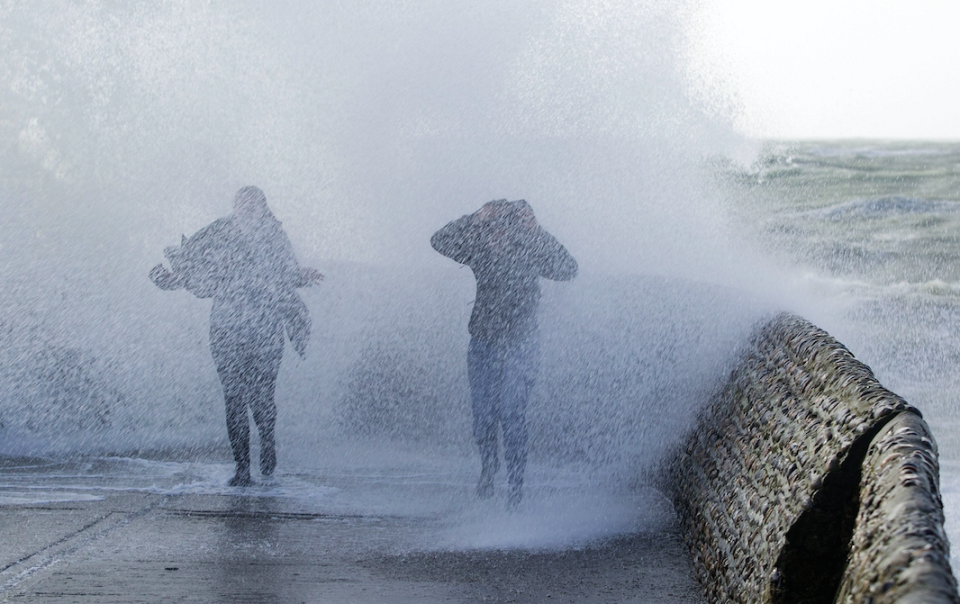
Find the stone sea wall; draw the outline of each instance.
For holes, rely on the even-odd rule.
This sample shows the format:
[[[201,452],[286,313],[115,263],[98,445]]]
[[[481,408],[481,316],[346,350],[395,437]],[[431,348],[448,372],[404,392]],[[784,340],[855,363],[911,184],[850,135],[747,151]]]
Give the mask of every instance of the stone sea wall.
[[[753,603],[960,602],[951,570],[939,491],[936,445],[918,411],[878,383],[870,369],[827,333],[797,316],[782,314],[762,327],[722,391],[718,393],[670,467],[670,486],[678,516],[701,582],[711,603]]]

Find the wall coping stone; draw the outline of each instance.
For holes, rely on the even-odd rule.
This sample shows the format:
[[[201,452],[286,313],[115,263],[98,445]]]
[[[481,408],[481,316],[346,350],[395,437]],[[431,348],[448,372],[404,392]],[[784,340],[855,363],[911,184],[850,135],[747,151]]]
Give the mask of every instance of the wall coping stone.
[[[919,411],[878,383],[871,370],[830,335],[797,315],[782,313],[760,326],[723,388],[717,393],[669,466],[669,489],[699,578],[710,603],[761,602],[775,604],[801,603],[922,601],[960,603],[949,562],[949,548],[943,528],[936,446]]]

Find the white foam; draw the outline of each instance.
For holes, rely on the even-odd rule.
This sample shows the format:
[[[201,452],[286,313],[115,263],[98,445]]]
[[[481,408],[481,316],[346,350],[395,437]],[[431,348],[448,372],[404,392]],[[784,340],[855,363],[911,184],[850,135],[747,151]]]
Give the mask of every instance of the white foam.
[[[249,487],[228,487],[227,483],[233,474],[233,464],[186,462],[174,462],[115,457],[94,459],[75,472],[59,472],[23,475],[23,479],[33,481],[42,476],[44,485],[17,484],[19,476],[15,474],[4,476],[8,484],[0,485],[0,494],[6,489],[11,489],[10,501],[16,503],[32,503],[52,501],[80,500],[89,501],[102,500],[102,496],[90,493],[114,493],[123,492],[165,495],[220,495],[293,499],[305,501],[327,497],[340,489],[321,485],[294,474],[281,471],[268,480],[262,480]],[[82,494],[82,499],[69,499],[69,496]],[[0,498],[0,506],[6,500]],[[105,463],[110,467],[100,468]]]
[[[226,486],[226,482],[232,474],[232,468],[226,466],[226,471],[217,473],[216,477],[212,479],[179,484],[171,488],[159,490],[162,495],[224,495],[250,497],[262,497],[307,500],[321,499],[340,492],[338,488],[319,485],[303,480],[295,476],[291,476],[280,473],[275,477],[258,482],[251,486],[245,487],[234,487]]]
[[[837,277],[810,271],[801,274],[802,284],[817,293],[848,302],[853,302],[876,299],[909,298],[937,296],[948,297],[960,296],[960,283],[934,279],[919,282],[899,281],[888,283],[876,283],[861,279]]]
[[[105,497],[84,493],[44,489],[30,490],[10,490],[2,489],[0,493],[0,506],[32,505],[84,501],[101,501]]]
[[[673,512],[669,502],[658,492],[650,487],[636,493],[612,494],[599,491],[587,492],[531,492],[515,511],[508,511],[502,503],[494,501],[478,501],[462,509],[450,519],[454,525],[442,532],[438,541],[438,550],[498,549],[553,550],[582,547],[590,543],[622,535],[662,530],[672,522]]]

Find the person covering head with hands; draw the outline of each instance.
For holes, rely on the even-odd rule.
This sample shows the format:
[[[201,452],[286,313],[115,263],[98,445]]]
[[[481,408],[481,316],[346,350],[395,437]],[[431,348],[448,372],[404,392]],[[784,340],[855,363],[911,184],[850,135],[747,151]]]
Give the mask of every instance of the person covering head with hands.
[[[529,204],[525,200],[509,201],[502,199],[486,203],[477,211],[449,223],[432,236],[431,245],[436,251],[472,269],[476,280],[476,297],[468,328],[471,337],[467,360],[473,416],[473,434],[479,449],[482,469],[477,488],[478,497],[489,498],[494,494],[494,478],[499,468],[498,430],[502,428],[508,483],[508,504],[514,508],[522,499],[527,450],[526,408],[539,368],[539,340],[537,316],[540,297],[539,278],[566,281],[574,278],[578,270],[577,262],[557,240],[539,225]]]
[[[304,357],[310,334],[310,321],[307,309],[295,289],[318,284],[324,276],[314,269],[300,267],[286,233],[269,208],[264,193],[257,187],[247,186],[236,194],[233,214],[215,221],[189,238],[183,237],[180,246],[169,247],[164,252],[172,269],[159,264],[150,271],[149,278],[163,290],[185,289],[201,298],[213,298],[210,322],[210,347],[224,393],[228,434],[236,465],[236,472],[229,486],[251,485],[248,406],[260,433],[260,469],[263,476],[272,476],[277,463],[274,430],[277,413],[273,394],[287,334],[299,356]]]

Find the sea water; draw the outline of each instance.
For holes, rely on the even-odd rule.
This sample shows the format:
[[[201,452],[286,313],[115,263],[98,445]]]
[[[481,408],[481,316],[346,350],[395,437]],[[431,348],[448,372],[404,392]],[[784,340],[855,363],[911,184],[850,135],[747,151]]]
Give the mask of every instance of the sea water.
[[[816,302],[797,309],[843,342],[856,357],[871,367],[881,383],[920,409],[930,426],[941,453],[941,481],[948,533],[955,544],[960,544],[960,349],[960,144],[943,142],[824,141],[767,143],[751,167],[730,165],[723,171],[738,224],[750,240],[785,267],[793,267],[798,286],[813,295]],[[958,569],[958,548],[954,546],[952,564]]]

